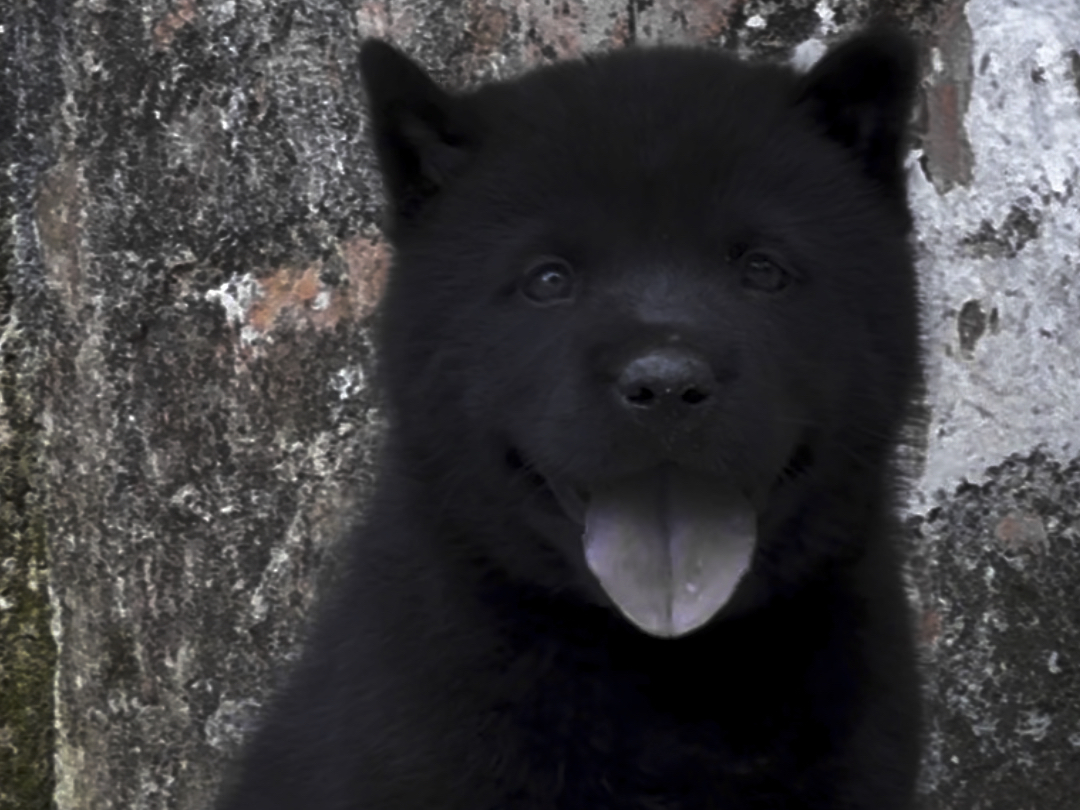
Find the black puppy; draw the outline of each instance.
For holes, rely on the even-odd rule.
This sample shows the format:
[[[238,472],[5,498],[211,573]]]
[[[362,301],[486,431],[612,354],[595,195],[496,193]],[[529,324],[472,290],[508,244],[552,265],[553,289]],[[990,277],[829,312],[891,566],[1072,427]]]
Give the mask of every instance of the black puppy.
[[[392,418],[379,487],[340,589],[326,604],[300,667],[254,739],[222,807],[237,810],[897,810],[910,807],[918,759],[918,695],[912,637],[893,541],[894,453],[904,417],[920,386],[916,283],[909,251],[902,144],[918,72],[913,48],[903,36],[872,30],[835,47],[807,75],[700,50],[634,49],[544,68],[464,94],[447,93],[392,47],[374,40],[363,47],[362,70],[390,211],[387,231],[396,253],[381,318],[382,377]]]

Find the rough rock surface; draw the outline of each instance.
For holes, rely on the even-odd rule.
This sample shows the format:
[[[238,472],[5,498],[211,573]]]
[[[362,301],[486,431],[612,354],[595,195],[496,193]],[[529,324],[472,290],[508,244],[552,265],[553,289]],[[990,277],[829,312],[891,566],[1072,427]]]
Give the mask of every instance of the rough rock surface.
[[[907,22],[924,43],[925,82],[911,164],[931,374],[926,426],[912,428],[910,514],[913,597],[918,605],[927,663],[928,735],[924,797],[927,810],[1072,810],[1080,793],[1080,462],[1075,426],[1080,408],[1080,168],[1080,6],[1073,0],[546,0],[145,0],[141,2],[25,0],[0,17],[0,729],[0,809],[205,808],[226,761],[294,653],[318,586],[334,573],[334,543],[369,491],[380,426],[368,329],[388,259],[377,229],[379,191],[366,141],[355,54],[364,35],[390,37],[454,85],[511,74],[539,62],[632,43],[693,42],[808,64],[835,37],[883,9]]]

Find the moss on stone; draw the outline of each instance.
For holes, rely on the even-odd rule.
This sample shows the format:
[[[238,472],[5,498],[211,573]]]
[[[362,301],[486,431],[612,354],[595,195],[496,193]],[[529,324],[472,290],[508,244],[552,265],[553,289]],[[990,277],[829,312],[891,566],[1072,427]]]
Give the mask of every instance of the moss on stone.
[[[53,684],[57,649],[51,633],[47,575],[46,522],[38,488],[40,482],[39,451],[40,427],[34,417],[36,407],[33,396],[36,363],[12,315],[14,297],[9,272],[14,263],[8,188],[0,188],[0,299],[0,810],[43,810],[52,806],[54,721]]]

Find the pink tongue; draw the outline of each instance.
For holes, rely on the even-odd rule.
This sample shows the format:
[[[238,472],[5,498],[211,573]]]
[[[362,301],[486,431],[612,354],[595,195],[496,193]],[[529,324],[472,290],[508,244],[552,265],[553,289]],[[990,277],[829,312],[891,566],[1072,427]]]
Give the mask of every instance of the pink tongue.
[[[756,514],[746,497],[726,482],[666,466],[624,479],[592,491],[586,516],[584,541],[587,563],[605,591],[625,616],[643,631],[661,637],[678,637],[703,626],[726,604],[749,565],[756,537]]]

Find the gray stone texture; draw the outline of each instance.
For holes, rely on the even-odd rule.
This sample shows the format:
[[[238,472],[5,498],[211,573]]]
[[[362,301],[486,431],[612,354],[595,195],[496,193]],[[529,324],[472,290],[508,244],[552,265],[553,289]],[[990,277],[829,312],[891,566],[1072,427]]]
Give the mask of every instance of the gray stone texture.
[[[381,418],[368,332],[388,258],[378,231],[379,188],[366,142],[355,55],[363,36],[390,37],[454,86],[514,74],[532,64],[633,43],[697,43],[805,63],[872,12],[887,11],[907,23],[923,43],[925,76],[911,166],[930,375],[925,424],[913,425],[907,502],[912,590],[926,654],[928,739],[924,784],[926,810],[1073,810],[1080,802],[1080,355],[1080,5],[1074,0],[365,0],[78,0],[15,0],[0,19],[0,810],[206,807],[225,764],[294,655],[316,593],[335,572],[335,540],[361,510],[372,479]]]

